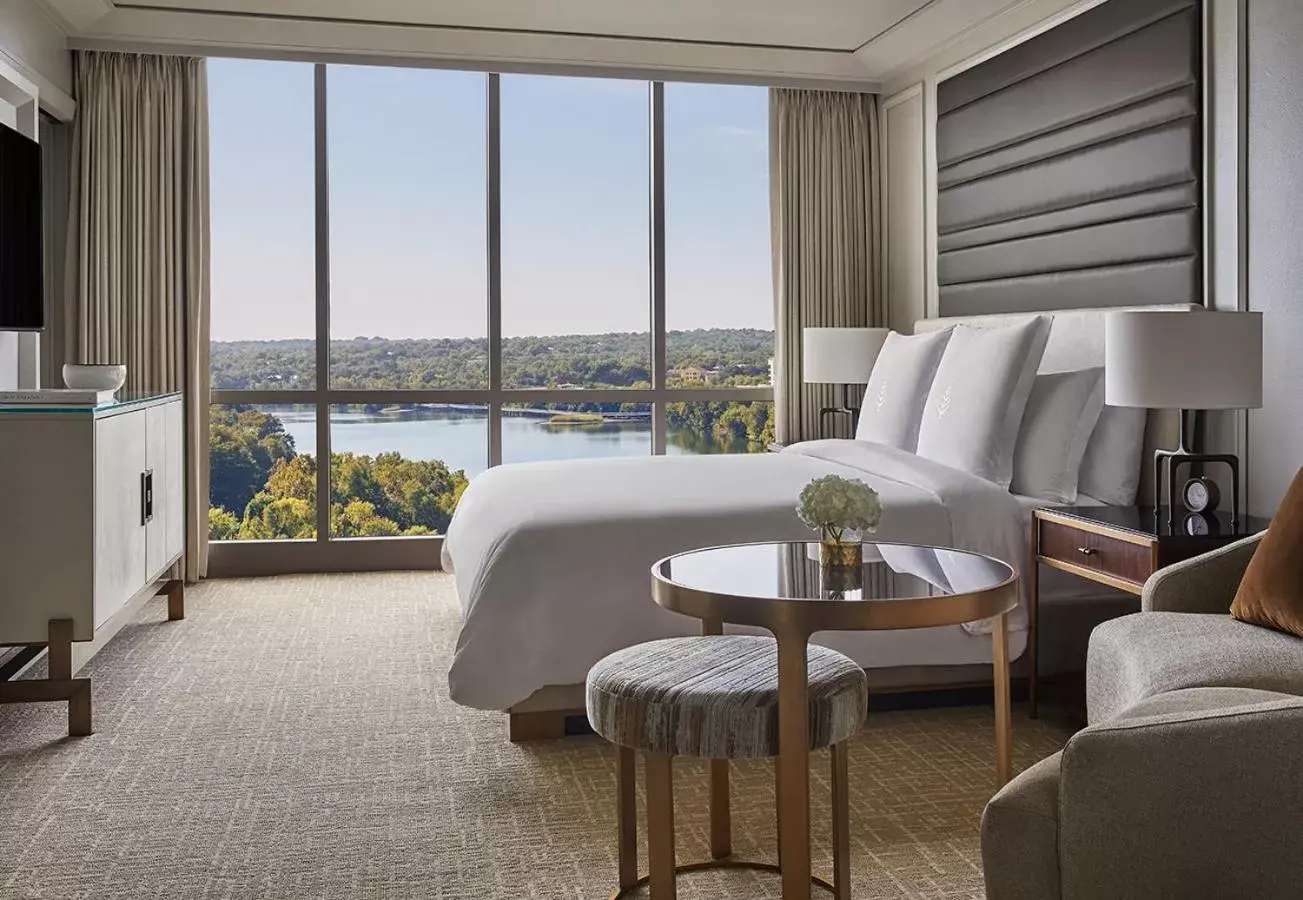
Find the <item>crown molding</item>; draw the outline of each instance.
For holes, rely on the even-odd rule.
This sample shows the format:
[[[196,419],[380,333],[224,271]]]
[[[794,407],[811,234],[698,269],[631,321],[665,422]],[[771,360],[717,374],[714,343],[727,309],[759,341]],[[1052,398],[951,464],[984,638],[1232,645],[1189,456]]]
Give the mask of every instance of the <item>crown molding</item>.
[[[559,72],[605,76],[644,77],[809,87],[874,92],[880,87],[852,52],[798,48],[671,41],[429,26],[414,27],[277,17],[265,17],[117,7],[67,42],[71,48],[328,61],[345,60],[491,71]]]
[[[20,59],[0,46],[0,77],[21,88],[23,92],[39,99],[39,106],[61,121],[71,121],[75,116],[76,104],[72,97],[42,74]]]
[[[113,0],[40,0],[41,4],[51,12],[58,25],[65,34],[72,35],[82,32],[115,9]]]

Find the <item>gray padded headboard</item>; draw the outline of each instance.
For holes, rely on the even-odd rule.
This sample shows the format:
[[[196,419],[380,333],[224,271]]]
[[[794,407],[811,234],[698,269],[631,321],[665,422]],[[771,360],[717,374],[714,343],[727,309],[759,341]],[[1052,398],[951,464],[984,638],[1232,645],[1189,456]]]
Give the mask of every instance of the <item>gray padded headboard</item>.
[[[1111,0],[938,85],[937,103],[939,315],[950,316],[1076,308],[1201,302],[1201,20],[1199,0]]]

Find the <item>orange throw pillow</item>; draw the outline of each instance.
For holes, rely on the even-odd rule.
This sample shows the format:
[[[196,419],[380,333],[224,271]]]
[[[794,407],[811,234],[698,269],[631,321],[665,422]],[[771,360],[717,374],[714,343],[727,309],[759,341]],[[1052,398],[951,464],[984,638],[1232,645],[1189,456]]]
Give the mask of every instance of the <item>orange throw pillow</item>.
[[[1284,631],[1303,638],[1303,468],[1296,475],[1266,533],[1250,561],[1232,604],[1230,614],[1241,621]]]

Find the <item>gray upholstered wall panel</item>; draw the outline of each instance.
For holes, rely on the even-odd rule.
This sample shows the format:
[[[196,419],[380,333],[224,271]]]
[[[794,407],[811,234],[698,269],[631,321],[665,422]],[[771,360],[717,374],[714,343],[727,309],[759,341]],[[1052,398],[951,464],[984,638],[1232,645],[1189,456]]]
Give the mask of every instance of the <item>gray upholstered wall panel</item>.
[[[982,315],[997,312],[1015,312],[1064,309],[1083,309],[1135,305],[1154,305],[1170,303],[1170,296],[1187,296],[1197,291],[1201,275],[1198,260],[1190,257],[1131,265],[1113,266],[954,285],[943,290],[943,309],[946,316]]]
[[[1129,135],[1195,116],[1199,111],[1200,99],[1196,87],[1189,85],[1135,104],[1112,115],[1097,117],[1052,132],[950,164],[940,171],[938,187],[945,188],[1044,160],[1079,149],[1123,138]]]
[[[968,70],[960,77],[946,81],[938,97],[938,112],[943,115],[978,98],[994,93],[1011,84],[1028,78],[1132,32],[1149,23],[1191,6],[1191,0],[1114,0],[1000,54],[997,65],[984,65]]]
[[[943,253],[964,248],[1012,241],[1016,239],[1072,230],[1094,225],[1176,210],[1197,209],[1199,203],[1198,186],[1190,182],[1091,203],[1076,205],[1050,212],[967,229],[939,236],[938,249]]]
[[[946,127],[938,131],[938,163],[943,167],[994,149],[1122,109],[1153,96],[1189,84],[1198,52],[1190,36],[1198,33],[1194,10],[1185,10],[1127,36],[945,114]]]
[[[938,86],[938,267],[941,316],[1086,306],[1201,302],[1201,191],[1200,12],[1198,0],[1112,0]]]
[[[1103,145],[1096,145],[1061,156],[940,191],[938,195],[938,221],[942,234],[972,227],[1070,207],[1184,182],[1198,177],[1199,133],[1189,118]]]
[[[1115,265],[1197,255],[1202,224],[1197,209],[1179,211],[1039,235],[1007,244],[989,244],[946,253],[939,260],[939,280],[942,285],[948,285],[1086,269],[1098,266],[1103,259]]]

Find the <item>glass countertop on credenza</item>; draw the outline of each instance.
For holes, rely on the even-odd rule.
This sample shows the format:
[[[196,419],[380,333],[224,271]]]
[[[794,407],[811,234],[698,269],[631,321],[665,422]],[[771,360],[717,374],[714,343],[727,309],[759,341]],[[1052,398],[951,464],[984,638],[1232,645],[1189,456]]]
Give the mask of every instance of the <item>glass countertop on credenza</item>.
[[[100,417],[166,403],[181,397],[181,392],[141,392],[119,391],[112,402],[97,405],[81,404],[61,404],[53,400],[48,403],[39,402],[21,403],[0,401],[0,415],[85,415]]]

